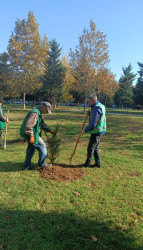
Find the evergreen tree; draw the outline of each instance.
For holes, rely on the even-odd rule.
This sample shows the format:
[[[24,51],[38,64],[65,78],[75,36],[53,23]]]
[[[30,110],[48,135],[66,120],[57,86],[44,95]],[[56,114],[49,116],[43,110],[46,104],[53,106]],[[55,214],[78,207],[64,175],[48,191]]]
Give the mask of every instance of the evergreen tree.
[[[9,80],[9,70],[8,61],[9,57],[7,53],[6,52],[2,52],[4,53],[0,54],[0,95],[4,97],[8,96],[10,93],[8,84]]]
[[[138,65],[140,69],[138,72],[139,76],[137,82],[137,83],[134,89],[134,99],[135,105],[143,105],[143,64],[138,62]]]
[[[53,165],[55,161],[58,156],[60,151],[60,147],[62,138],[60,134],[59,133],[60,126],[61,125],[57,124],[55,130],[55,134],[49,135],[50,134],[46,133],[47,138],[48,150],[48,152],[49,158],[52,164]]]
[[[115,94],[115,100],[116,104],[119,104],[123,110],[123,106],[125,103],[127,107],[128,104],[132,104],[133,100],[133,82],[136,76],[136,74],[132,73],[132,67],[130,63],[128,66],[129,67],[123,67],[123,75],[120,77],[119,82],[119,88]]]
[[[66,70],[62,63],[60,59],[61,52],[61,48],[59,48],[59,44],[57,43],[55,39],[54,39],[50,41],[49,46],[49,50],[47,54],[47,58],[45,62],[45,68],[43,76],[42,75],[41,80],[43,84],[43,96],[56,106],[56,105],[60,100],[61,97],[63,93],[63,81],[65,76]]]
[[[40,36],[38,29],[38,25],[32,12],[29,12],[27,20],[23,19],[21,22],[18,18],[15,24],[15,29],[11,36],[11,37],[9,41],[8,50],[10,63],[10,67],[12,78],[12,82],[17,90],[19,91],[19,95],[23,93],[23,101],[25,101],[25,94],[30,94],[34,92],[34,90],[40,86],[39,76],[42,70],[42,67],[43,59],[45,55],[45,48],[44,50],[45,43],[42,44]],[[46,50],[48,49],[47,47]]]

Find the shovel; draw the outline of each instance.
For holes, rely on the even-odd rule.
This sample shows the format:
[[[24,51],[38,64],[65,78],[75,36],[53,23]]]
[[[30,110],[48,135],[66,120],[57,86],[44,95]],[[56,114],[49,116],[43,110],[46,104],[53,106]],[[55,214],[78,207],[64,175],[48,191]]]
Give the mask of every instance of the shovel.
[[[72,160],[73,157],[76,151],[77,146],[78,144],[83,130],[87,119],[89,114],[89,111],[88,111],[85,118],[83,125],[82,124],[81,130],[79,135],[74,149],[72,154],[70,158],[70,163],[68,164],[71,164]]]
[[[4,145],[4,149],[6,149],[6,145],[7,137],[7,124],[9,123],[6,123],[5,132]],[[9,111],[8,109],[7,114],[7,118],[8,120]]]

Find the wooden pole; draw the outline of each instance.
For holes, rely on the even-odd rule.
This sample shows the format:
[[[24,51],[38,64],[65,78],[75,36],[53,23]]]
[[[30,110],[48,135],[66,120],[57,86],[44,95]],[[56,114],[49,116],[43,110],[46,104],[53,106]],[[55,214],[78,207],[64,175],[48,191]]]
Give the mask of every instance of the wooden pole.
[[[7,127],[8,123],[6,122],[5,132],[4,145],[4,149],[6,149],[6,145],[7,137]],[[7,118],[8,120],[9,113],[9,109],[7,112]]]
[[[89,114],[89,111],[88,111],[85,118],[84,122],[81,128],[80,134],[79,135],[74,149],[70,159],[70,163],[68,164],[71,164],[73,156],[74,156],[76,149],[78,144],[83,130],[87,119]]]

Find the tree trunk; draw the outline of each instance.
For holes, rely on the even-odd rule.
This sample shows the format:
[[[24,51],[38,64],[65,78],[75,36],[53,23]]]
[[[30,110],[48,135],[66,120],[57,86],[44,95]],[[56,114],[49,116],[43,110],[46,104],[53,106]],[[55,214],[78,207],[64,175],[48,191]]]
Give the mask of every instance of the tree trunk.
[[[86,107],[87,95],[87,93],[85,93],[85,94],[84,107],[84,113],[86,109]]]
[[[25,93],[23,93],[23,109],[25,109]]]
[[[105,97],[105,102],[104,103],[106,107],[107,101],[107,97]]]
[[[54,97],[52,102],[54,106],[54,111],[57,107],[57,103],[55,98]]]
[[[80,102],[78,102],[78,109],[80,109]]]

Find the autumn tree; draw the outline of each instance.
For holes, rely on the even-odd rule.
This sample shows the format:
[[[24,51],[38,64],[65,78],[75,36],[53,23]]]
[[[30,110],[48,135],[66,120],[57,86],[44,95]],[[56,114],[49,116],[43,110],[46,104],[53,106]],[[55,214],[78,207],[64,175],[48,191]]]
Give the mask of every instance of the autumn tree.
[[[64,77],[63,84],[63,91],[62,100],[66,102],[73,101],[73,98],[72,91],[74,87],[74,82],[75,80],[72,74],[69,62],[67,58],[65,57],[62,58],[62,63],[66,70],[65,79]]]
[[[139,62],[138,61],[139,70],[138,72],[139,76],[137,80],[137,82],[133,90],[134,94],[134,99],[135,105],[143,105],[143,64]]]
[[[44,73],[41,78],[41,81],[43,84],[42,90],[43,89],[42,95],[52,103],[53,103],[55,107],[60,100],[63,93],[63,82],[65,75],[66,70],[62,63],[60,59],[61,54],[61,50],[60,46],[55,39],[54,39],[50,41],[49,45],[49,49],[45,63]]]
[[[109,60],[108,51],[108,46],[106,42],[106,35],[104,35],[102,31],[97,30],[95,23],[91,20],[90,23],[90,30],[86,29],[84,29],[82,34],[79,38],[79,44],[80,45],[76,46],[74,53],[71,49],[69,56],[70,54],[70,63],[73,75],[75,79],[75,87],[77,91],[83,95],[84,95],[85,102],[86,104],[86,99],[88,94],[93,91],[92,90],[94,85],[95,88],[96,82],[96,77],[97,73],[101,68],[105,68],[108,64]]]
[[[100,100],[106,105],[108,104],[106,103],[111,103],[112,98],[113,100],[114,95],[118,88],[118,85],[115,79],[115,75],[112,73],[111,73],[109,69],[105,69],[101,68],[98,72],[96,79],[95,92]]]
[[[23,94],[24,109],[25,107],[25,94],[29,94],[33,93],[36,88],[39,88],[40,84],[39,75],[41,74],[42,68],[44,61],[45,53],[48,49],[48,44],[45,38],[42,42],[40,36],[38,29],[38,25],[35,19],[34,14],[30,11],[28,15],[28,19],[26,21],[25,19],[21,20],[17,19],[15,23],[15,28],[13,32],[9,41],[8,49],[10,65],[10,69],[12,76],[11,82],[15,85],[15,88],[19,91],[19,95]]]
[[[116,93],[115,94],[115,100],[123,110],[123,105],[126,104],[126,107],[129,103],[130,105],[133,101],[133,82],[136,76],[137,75],[132,72],[132,65],[130,64],[129,63],[128,67],[123,67],[123,75],[120,77],[119,82],[119,87]]]

